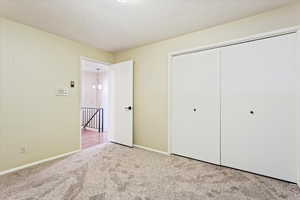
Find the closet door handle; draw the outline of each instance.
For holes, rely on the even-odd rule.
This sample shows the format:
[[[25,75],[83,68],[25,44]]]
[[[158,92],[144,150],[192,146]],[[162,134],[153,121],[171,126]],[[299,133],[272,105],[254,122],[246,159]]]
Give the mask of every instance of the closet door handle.
[[[124,108],[127,110],[132,110],[132,107],[130,106]]]

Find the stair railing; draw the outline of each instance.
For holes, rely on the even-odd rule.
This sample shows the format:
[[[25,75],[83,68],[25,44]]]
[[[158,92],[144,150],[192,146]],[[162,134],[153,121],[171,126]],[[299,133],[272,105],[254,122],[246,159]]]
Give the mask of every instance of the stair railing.
[[[90,128],[97,129],[99,133],[104,131],[104,109],[102,108],[96,108],[86,107],[82,107],[81,110],[81,124],[82,128]]]

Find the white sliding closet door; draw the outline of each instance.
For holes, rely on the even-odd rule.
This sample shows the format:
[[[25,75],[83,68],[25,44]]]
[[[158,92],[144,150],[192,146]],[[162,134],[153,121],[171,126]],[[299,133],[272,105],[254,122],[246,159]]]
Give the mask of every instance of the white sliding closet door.
[[[220,91],[219,80],[219,50],[210,50],[201,52],[177,56],[172,59],[171,82],[171,113],[172,153],[184,156],[217,164],[220,164],[220,99],[219,95]]]
[[[296,34],[290,34],[256,41],[221,48],[222,94],[221,139],[221,161],[222,165],[244,170],[293,182],[296,182],[297,171],[296,166],[296,111],[295,54]]]

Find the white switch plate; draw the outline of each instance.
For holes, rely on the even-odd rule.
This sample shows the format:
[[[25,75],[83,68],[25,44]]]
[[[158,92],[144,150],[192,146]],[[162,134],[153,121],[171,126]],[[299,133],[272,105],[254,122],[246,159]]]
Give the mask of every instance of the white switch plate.
[[[56,96],[68,96],[69,94],[68,88],[58,88],[56,91]]]

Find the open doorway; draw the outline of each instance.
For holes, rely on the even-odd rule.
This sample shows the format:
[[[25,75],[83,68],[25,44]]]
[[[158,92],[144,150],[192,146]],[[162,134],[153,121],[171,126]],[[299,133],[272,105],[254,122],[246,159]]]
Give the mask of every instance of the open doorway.
[[[108,64],[95,60],[87,58],[81,58],[81,85],[80,89],[81,95],[80,110],[81,110],[80,114],[81,138],[81,149],[85,149],[101,144],[108,142],[109,110],[109,77]]]
[[[111,142],[131,147],[133,147],[133,61],[131,60],[113,64],[109,64],[99,61],[83,57],[81,57],[81,85],[80,96],[81,100],[80,104],[81,108],[80,116],[81,134],[81,149],[84,149],[104,143]]]

